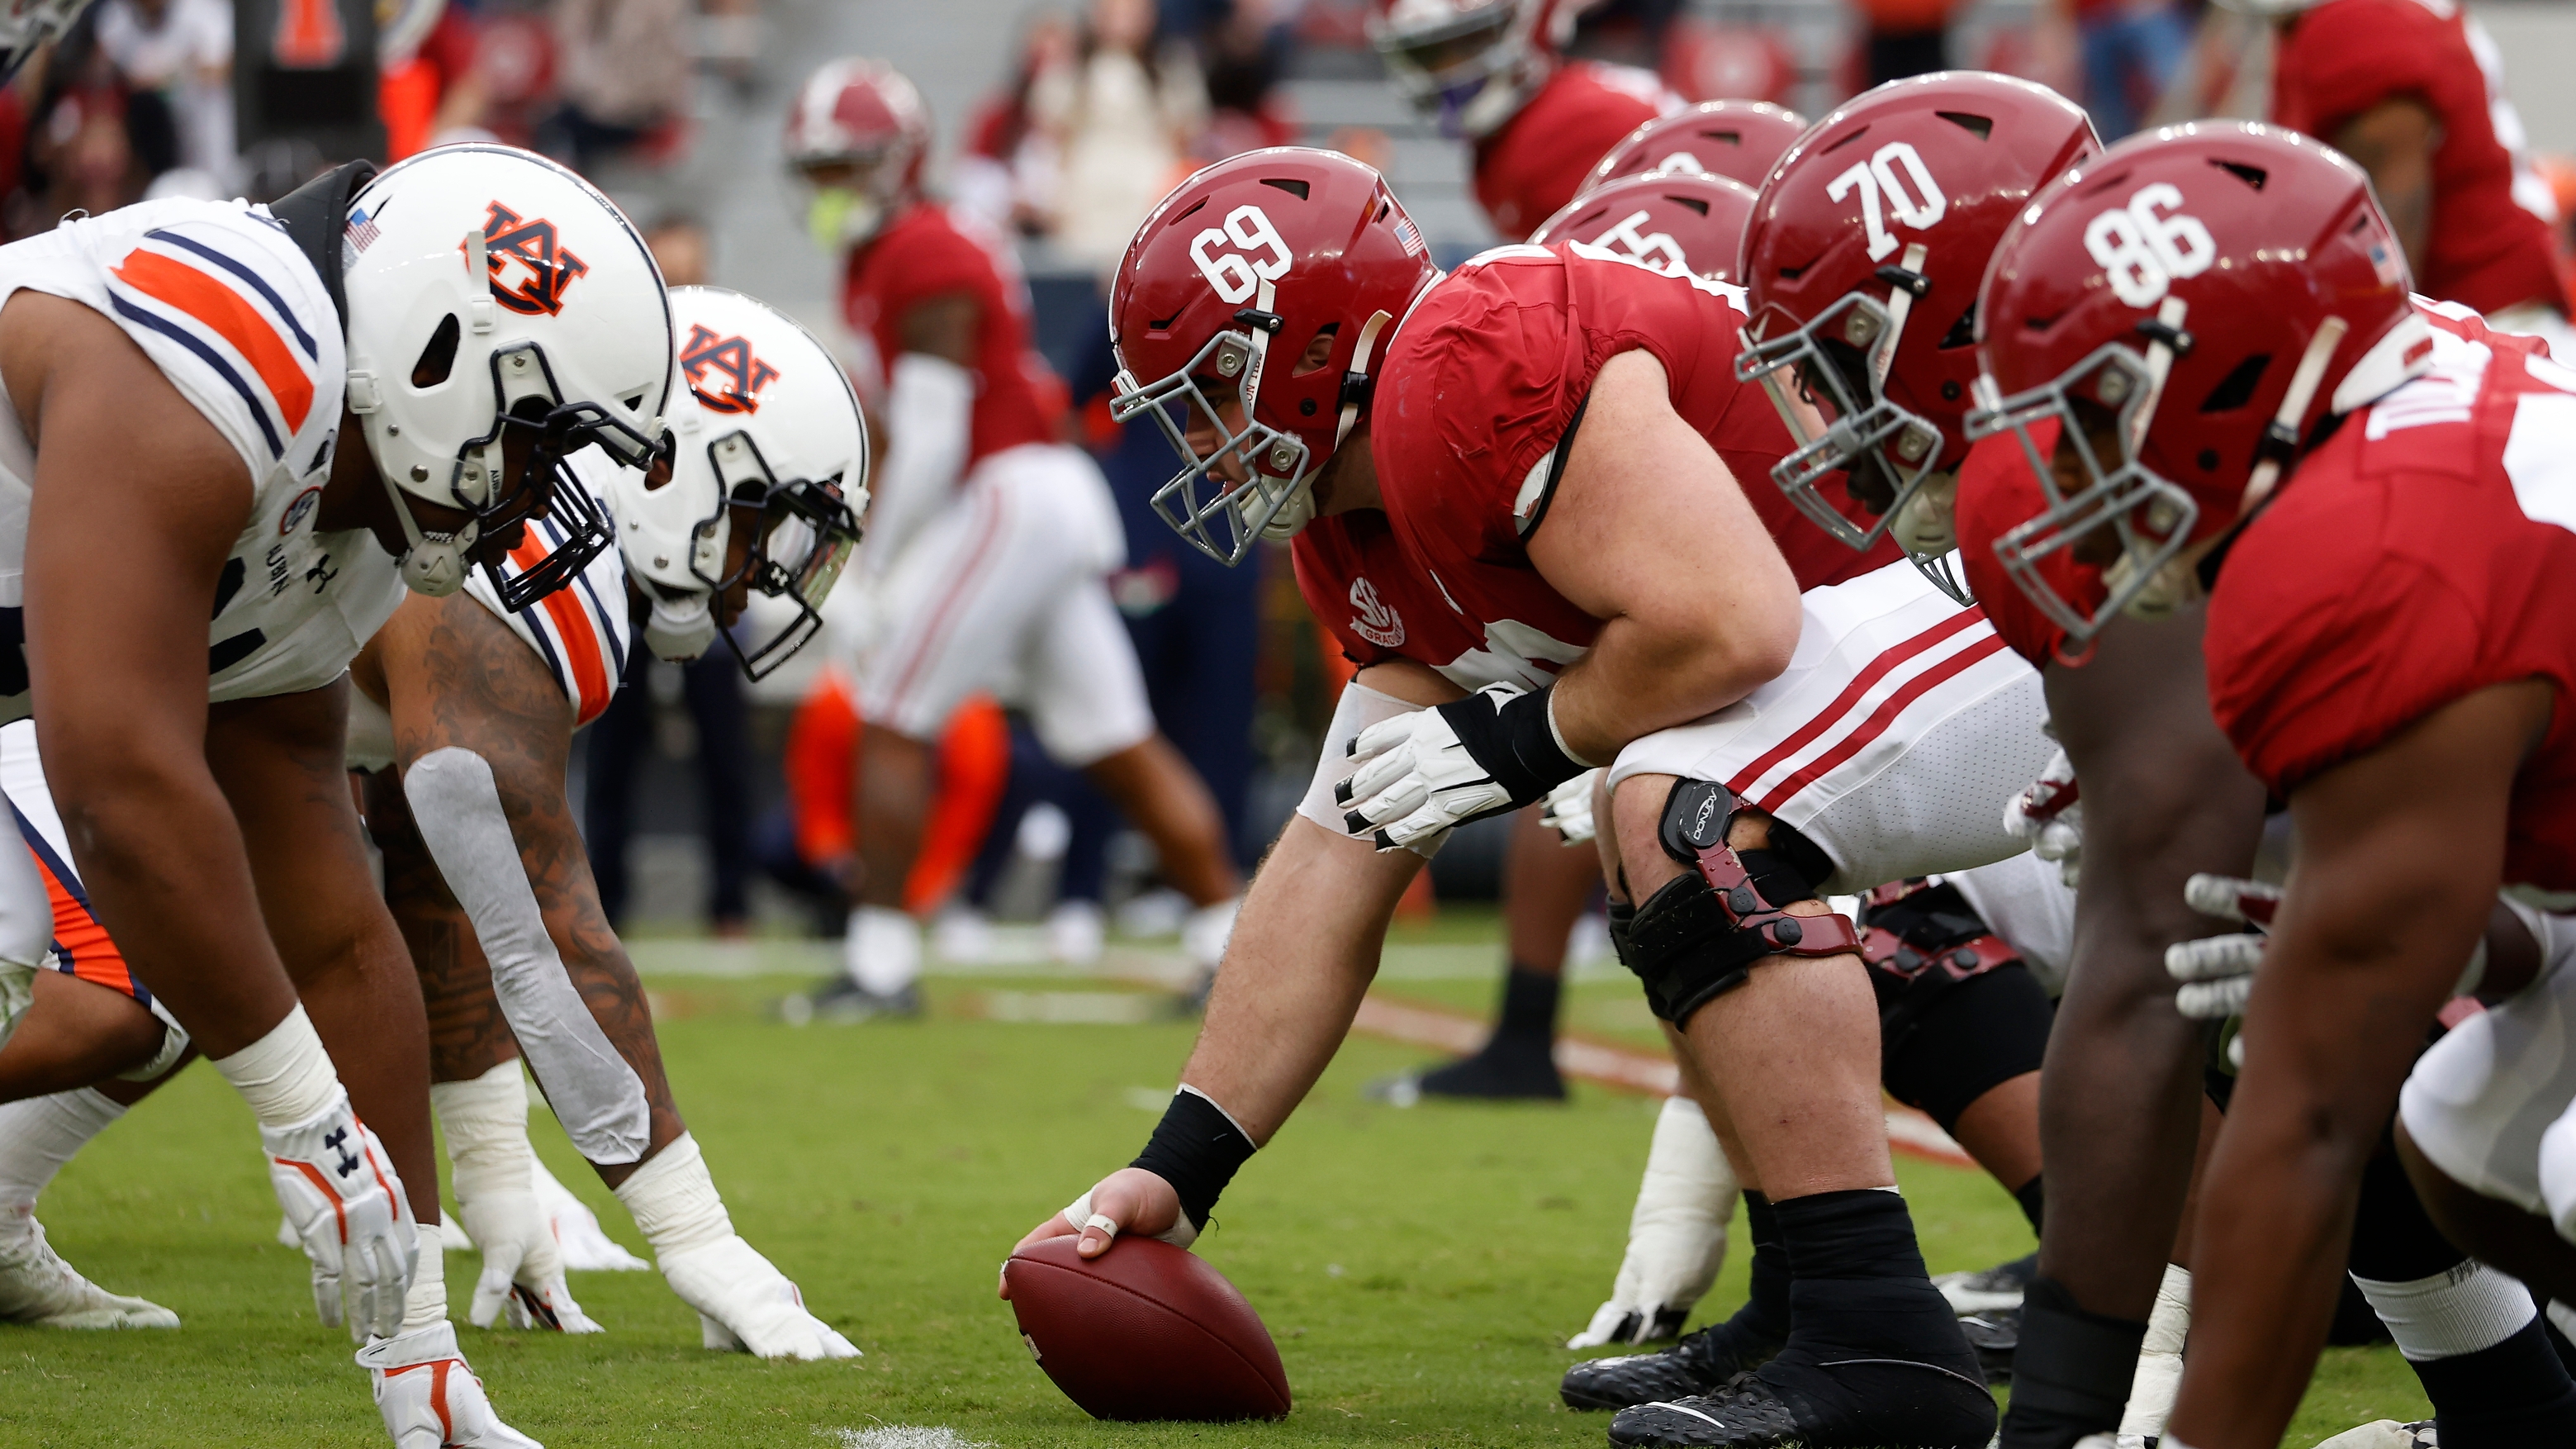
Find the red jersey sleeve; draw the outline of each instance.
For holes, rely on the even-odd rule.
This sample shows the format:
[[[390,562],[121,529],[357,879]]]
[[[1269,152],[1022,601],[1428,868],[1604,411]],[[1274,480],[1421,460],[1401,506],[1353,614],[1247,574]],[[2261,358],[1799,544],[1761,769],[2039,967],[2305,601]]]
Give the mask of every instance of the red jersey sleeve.
[[[2007,434],[1983,439],[1973,445],[1960,471],[1954,514],[1963,567],[1971,593],[2002,639],[2037,669],[2056,661],[2067,634],[2057,623],[2039,609],[2003,567],[1993,548],[1998,538],[2047,509],[2048,499],[2034,476],[2018,438]],[[2040,574],[2059,593],[2089,614],[2107,597],[2099,568],[2077,562],[2071,550],[2062,549],[2044,559]],[[2033,428],[2033,440],[2044,456],[2055,448],[2059,425],[2051,420]]]
[[[944,227],[908,226],[888,229],[867,263],[878,288],[880,305],[888,327],[899,330],[903,314],[926,299],[966,292],[987,307],[1004,305],[1001,282],[984,250]]]
[[[2409,526],[2388,507],[2391,490],[2410,487],[2459,493],[2460,479],[2398,474],[2365,483],[2288,488],[2270,512],[2234,544],[2210,606],[2205,649],[2213,711],[2249,768],[2278,796],[2323,770],[2368,751],[2441,705],[2503,679],[2475,602],[2412,548],[2389,546],[2391,530]]]
[[[1634,129],[1664,112],[1659,86],[1650,76],[1579,62],[1561,66],[1512,120],[1477,147],[1473,189],[1499,235],[1517,242],[1573,199],[1591,168]]]

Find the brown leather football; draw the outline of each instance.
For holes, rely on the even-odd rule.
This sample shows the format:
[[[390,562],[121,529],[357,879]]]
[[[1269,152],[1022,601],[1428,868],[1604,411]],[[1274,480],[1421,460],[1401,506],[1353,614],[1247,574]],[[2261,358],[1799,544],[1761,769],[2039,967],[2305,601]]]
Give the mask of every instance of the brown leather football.
[[[1224,1421],[1283,1418],[1291,1408],[1291,1393],[1275,1344],[1251,1306],[1222,1274],[1192,1253],[1152,1238],[1121,1236],[1098,1259],[1082,1260],[1076,1250],[1079,1237],[1062,1235],[1015,1253],[1003,1268],[1022,1337],[1041,1368],[1068,1397],[1093,1417],[1110,1420]]]

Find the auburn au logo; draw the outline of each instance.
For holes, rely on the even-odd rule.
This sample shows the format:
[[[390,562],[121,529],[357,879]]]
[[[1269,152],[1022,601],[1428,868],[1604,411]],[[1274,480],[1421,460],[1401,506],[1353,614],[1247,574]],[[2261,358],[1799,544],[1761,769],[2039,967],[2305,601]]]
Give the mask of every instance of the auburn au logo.
[[[555,315],[561,311],[566,290],[574,280],[588,271],[587,262],[560,246],[556,224],[544,219],[529,221],[499,201],[491,201],[484,230],[493,297],[502,306],[525,315]]]
[[[738,336],[722,336],[702,325],[692,324],[679,360],[692,391],[703,405],[720,413],[751,414],[759,408],[761,391],[780,376],[778,369],[755,356],[748,339]]]

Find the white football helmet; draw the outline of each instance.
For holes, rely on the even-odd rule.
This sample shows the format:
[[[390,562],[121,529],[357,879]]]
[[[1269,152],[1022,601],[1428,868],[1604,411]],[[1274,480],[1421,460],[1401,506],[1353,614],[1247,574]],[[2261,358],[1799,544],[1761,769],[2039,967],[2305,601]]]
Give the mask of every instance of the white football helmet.
[[[1581,7],[1577,0],[1379,0],[1370,8],[1369,31],[1395,85],[1420,112],[1435,119],[1445,134],[1474,139],[1491,134],[1517,113],[1551,73]]]
[[[861,538],[859,520],[869,501],[867,436],[858,403],[838,360],[800,324],[758,300],[725,288],[688,286],[671,290],[684,395],[673,398],[669,475],[621,468],[608,490],[627,564],[653,603],[645,640],[660,658],[693,659],[719,634],[712,608],[716,596],[740,584],[793,605],[794,619],[764,639],[746,643],[736,630],[721,631],[749,678],[760,679],[787,660],[820,626],[819,608]],[[736,527],[751,530],[738,557],[731,544]]]
[[[493,143],[433,148],[383,171],[351,201],[343,237],[349,407],[357,416],[409,543],[402,576],[415,591],[440,596],[457,590],[477,540],[503,532],[549,505],[568,538],[540,566],[506,579],[489,569],[503,605],[516,611],[569,582],[611,541],[611,531],[580,489],[553,487],[563,457],[593,443],[627,466],[645,465],[661,444],[674,357],[668,307],[659,270],[639,235],[615,205],[575,174],[540,155]],[[465,511],[470,520],[454,533],[426,533],[414,519],[411,497]],[[514,430],[530,446],[523,486],[505,494],[504,436]]]
[[[0,83],[6,83],[38,48],[66,32],[88,7],[92,0],[0,0]]]

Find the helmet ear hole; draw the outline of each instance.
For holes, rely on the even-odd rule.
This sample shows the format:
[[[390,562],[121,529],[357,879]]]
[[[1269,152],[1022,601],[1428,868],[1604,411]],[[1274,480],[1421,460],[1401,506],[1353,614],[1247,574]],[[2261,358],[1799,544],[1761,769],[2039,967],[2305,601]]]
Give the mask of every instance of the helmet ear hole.
[[[411,383],[416,388],[430,388],[445,382],[450,376],[461,339],[461,327],[458,317],[450,312],[439,323],[415,363],[411,373]]]

